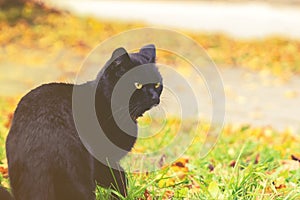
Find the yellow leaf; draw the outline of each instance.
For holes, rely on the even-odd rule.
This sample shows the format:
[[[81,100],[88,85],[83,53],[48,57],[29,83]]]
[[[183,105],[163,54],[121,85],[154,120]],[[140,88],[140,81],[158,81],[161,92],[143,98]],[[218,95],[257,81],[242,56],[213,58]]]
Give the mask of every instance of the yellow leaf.
[[[219,186],[218,188],[218,183],[214,181],[210,183],[208,187],[208,190],[211,196],[215,199],[217,199],[220,193]]]
[[[285,178],[281,176],[279,177],[274,181],[274,185],[276,189],[279,189],[286,188],[285,182]]]

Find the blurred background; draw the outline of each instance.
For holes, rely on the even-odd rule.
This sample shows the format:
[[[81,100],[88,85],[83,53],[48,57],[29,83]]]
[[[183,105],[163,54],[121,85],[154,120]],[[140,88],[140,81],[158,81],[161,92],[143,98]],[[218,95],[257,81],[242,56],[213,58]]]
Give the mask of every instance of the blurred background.
[[[33,88],[43,83],[52,82],[74,82],[77,73],[83,60],[94,47],[111,36],[134,28],[153,27],[168,28],[185,34],[197,41],[206,51],[219,68],[223,80],[226,97],[226,124],[249,124],[255,126],[270,126],[280,130],[288,130],[300,134],[300,108],[299,104],[300,100],[300,0],[236,1],[145,1],[57,0],[34,1],[30,0],[0,0],[0,97],[2,104],[9,102],[7,112],[9,116],[21,96]],[[176,60],[167,64],[176,66]],[[202,110],[202,116],[206,116],[206,111]],[[163,61],[163,57],[158,60]]]

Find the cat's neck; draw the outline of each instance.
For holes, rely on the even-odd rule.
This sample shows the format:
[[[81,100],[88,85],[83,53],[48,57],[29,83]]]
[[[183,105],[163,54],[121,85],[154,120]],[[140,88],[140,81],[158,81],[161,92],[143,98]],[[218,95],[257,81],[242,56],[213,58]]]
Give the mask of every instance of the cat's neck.
[[[92,81],[84,84],[83,89],[91,91],[92,98],[95,98],[95,109],[98,120],[99,123],[104,132],[111,141],[121,148],[128,151],[132,148],[137,136],[137,123],[132,123],[131,119],[123,120],[122,121],[128,129],[128,133],[120,128],[120,124],[116,123],[111,107],[111,103],[105,95],[101,87],[101,86],[94,84],[96,83]],[[124,116],[129,112],[125,109],[120,112],[116,113],[120,116]]]

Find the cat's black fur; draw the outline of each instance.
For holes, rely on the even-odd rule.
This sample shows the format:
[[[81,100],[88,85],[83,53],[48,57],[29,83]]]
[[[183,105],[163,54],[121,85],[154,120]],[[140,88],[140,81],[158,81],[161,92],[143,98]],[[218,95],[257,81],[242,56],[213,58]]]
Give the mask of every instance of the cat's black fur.
[[[12,192],[16,200],[95,200],[95,192],[96,181],[100,186],[118,188],[120,193],[126,197],[127,192],[125,175],[121,167],[117,165],[119,169],[111,169],[94,158],[81,142],[75,126],[72,111],[72,95],[74,86],[88,91],[93,87],[97,87],[95,98],[95,105],[98,121],[106,135],[113,143],[126,151],[130,151],[136,141],[137,131],[129,135],[121,130],[116,124],[112,116],[111,105],[111,99],[112,91],[117,81],[128,71],[142,64],[150,64],[152,76],[156,76],[161,83],[162,79],[155,65],[156,50],[154,45],[147,45],[137,53],[129,54],[122,48],[115,50],[106,65],[100,72],[95,80],[81,85],[58,83],[45,84],[31,91],[21,99],[14,114],[13,122],[6,141],[6,148],[10,180]],[[152,107],[159,103],[162,90],[162,83],[157,89],[155,83],[145,85],[140,89],[134,92],[129,103],[129,112],[135,124],[137,118]],[[125,154],[117,158],[125,157]],[[131,80],[134,85],[135,80]]]
[[[0,185],[0,200],[13,200],[12,196],[10,194],[5,188]]]

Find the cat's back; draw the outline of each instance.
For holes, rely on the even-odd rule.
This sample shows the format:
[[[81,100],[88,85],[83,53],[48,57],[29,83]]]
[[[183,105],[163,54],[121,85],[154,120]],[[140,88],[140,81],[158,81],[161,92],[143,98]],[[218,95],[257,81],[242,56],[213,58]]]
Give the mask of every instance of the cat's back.
[[[45,110],[49,111],[61,108],[66,106],[70,106],[72,95],[73,85],[71,84],[59,83],[50,83],[48,84],[44,84],[32,90],[25,95],[19,102],[15,112],[15,115],[24,114],[30,114],[38,111]],[[22,113],[25,112],[26,110],[26,113]]]
[[[52,145],[58,142],[58,140],[64,140],[65,136],[61,138],[62,134],[71,135],[67,133],[74,133],[74,127],[72,115],[72,95],[73,85],[61,83],[51,83],[42,85],[32,90],[21,99],[15,111],[11,127],[7,139],[7,148],[16,150],[21,147],[24,150],[29,152],[31,149],[45,147]]]
[[[24,124],[37,123],[36,125],[48,122],[55,124],[55,118],[57,120],[68,117],[71,113],[72,95],[73,85],[69,84],[59,83],[51,83],[42,85],[32,90],[23,97],[18,104],[14,114],[11,130],[16,126],[21,126]]]
[[[44,85],[32,90],[21,99],[15,111],[11,127],[6,140],[6,149],[9,173],[11,186],[16,199],[20,200],[24,199],[28,200],[47,199],[51,200],[58,199],[84,199],[76,193],[72,188],[77,182],[72,179],[75,175],[80,174],[88,179],[90,184],[94,184],[90,173],[91,160],[86,150],[82,144],[75,128],[72,112],[72,94],[74,85],[59,83],[52,83]],[[86,175],[83,171],[87,171]]]

